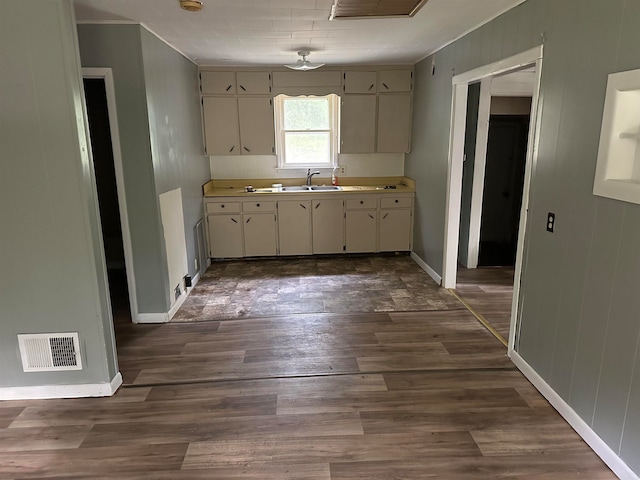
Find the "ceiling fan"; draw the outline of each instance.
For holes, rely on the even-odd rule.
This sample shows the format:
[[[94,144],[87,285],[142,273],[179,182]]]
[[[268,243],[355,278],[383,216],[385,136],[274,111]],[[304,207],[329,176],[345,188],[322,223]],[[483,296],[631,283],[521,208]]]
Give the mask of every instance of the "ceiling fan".
[[[305,58],[311,53],[307,50],[302,50],[296,53],[303,58],[297,60],[296,64],[285,64],[284,66],[291,69],[300,71],[304,71],[316,69],[323,66],[325,64],[312,63]]]

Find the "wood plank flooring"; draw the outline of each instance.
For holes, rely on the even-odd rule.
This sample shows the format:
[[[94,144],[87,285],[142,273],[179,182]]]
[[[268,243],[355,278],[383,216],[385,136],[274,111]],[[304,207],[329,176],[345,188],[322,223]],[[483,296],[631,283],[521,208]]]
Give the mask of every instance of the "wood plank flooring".
[[[127,385],[111,398],[0,402],[0,479],[203,479],[352,480],[533,478],[540,479],[609,479],[615,477],[510,362],[503,346],[464,309],[445,311],[393,313],[300,315],[163,325],[117,324],[120,365]]]
[[[458,268],[456,292],[472,309],[484,317],[487,321],[498,333],[502,338],[508,341],[510,325],[511,307],[513,292],[514,271],[512,267],[482,267],[475,269]]]

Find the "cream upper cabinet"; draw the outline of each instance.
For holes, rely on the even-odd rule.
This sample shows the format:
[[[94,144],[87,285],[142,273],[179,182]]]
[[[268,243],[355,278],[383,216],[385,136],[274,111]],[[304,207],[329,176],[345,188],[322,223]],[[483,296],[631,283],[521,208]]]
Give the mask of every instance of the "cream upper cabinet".
[[[412,70],[381,70],[379,73],[379,86],[378,91],[381,93],[408,92],[412,90]]]
[[[203,97],[203,110],[205,137],[205,146],[207,155],[236,155],[240,154],[240,140],[238,124],[238,105],[235,97]]]
[[[341,153],[371,153],[375,152],[376,142],[376,117],[377,97],[374,95],[343,95],[342,99],[341,120],[341,138]]]
[[[376,85],[377,85],[377,71],[348,71],[344,73],[344,82],[343,89],[345,94],[375,94],[377,91]]]
[[[270,97],[238,97],[237,101],[238,103],[240,138],[242,147],[242,154],[259,155],[266,155],[273,154],[275,150],[275,140],[273,106]]]
[[[277,203],[278,220],[279,255],[303,255],[312,254],[311,217],[311,200],[282,200]]]
[[[327,198],[327,199],[312,200],[312,246],[314,254],[326,254],[343,253],[344,249],[344,203],[343,199]]]
[[[236,94],[236,76],[235,72],[202,71],[200,74],[201,82],[201,91],[203,95],[232,95]]]
[[[384,153],[401,153],[410,151],[411,131],[412,99],[411,94],[391,94],[387,95],[379,95],[378,102],[377,152]]]
[[[237,91],[238,95],[269,95],[271,91],[271,87],[270,84],[271,76],[270,72],[237,72],[236,76],[237,82]]]

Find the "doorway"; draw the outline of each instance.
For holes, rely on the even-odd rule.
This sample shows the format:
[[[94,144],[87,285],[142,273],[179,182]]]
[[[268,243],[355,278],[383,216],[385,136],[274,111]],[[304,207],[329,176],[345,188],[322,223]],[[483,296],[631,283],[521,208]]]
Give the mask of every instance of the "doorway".
[[[83,81],[85,96],[85,103],[97,192],[104,252],[107,270],[110,299],[115,323],[131,322],[136,308],[131,262],[130,246],[120,151],[119,139],[115,109],[115,93],[110,69],[83,69]]]
[[[464,168],[465,148],[469,92],[469,86],[480,81],[480,97],[478,109],[478,131],[475,150],[476,166],[473,176],[473,191],[484,192],[484,178],[486,155],[488,149],[491,97],[491,80],[509,73],[533,67],[535,82],[530,111],[532,128],[525,128],[527,142],[513,141],[521,147],[525,145],[526,159],[524,168],[500,175],[506,183],[514,183],[517,176],[522,172],[522,191],[508,191],[507,196],[517,196],[521,201],[511,204],[509,208],[518,212],[508,223],[512,226],[516,222],[518,234],[514,236],[515,249],[513,291],[508,344],[509,352],[514,349],[517,327],[519,296],[519,286],[522,267],[529,188],[534,155],[538,107],[538,95],[542,58],[541,46],[489,65],[453,77],[452,116],[449,161],[449,168],[445,227],[445,246],[443,268],[443,286],[450,289],[455,288],[457,283],[458,251],[460,240],[460,222],[462,199],[462,180]],[[476,222],[478,246],[472,253],[473,241],[469,237],[469,252],[479,260],[482,207],[484,203],[481,195],[474,195],[471,208],[471,216]],[[493,233],[489,227],[489,234],[484,237],[491,240]],[[504,197],[505,190],[498,190],[497,195]],[[483,122],[482,111],[486,116],[486,122]],[[484,142],[485,152],[481,151]]]

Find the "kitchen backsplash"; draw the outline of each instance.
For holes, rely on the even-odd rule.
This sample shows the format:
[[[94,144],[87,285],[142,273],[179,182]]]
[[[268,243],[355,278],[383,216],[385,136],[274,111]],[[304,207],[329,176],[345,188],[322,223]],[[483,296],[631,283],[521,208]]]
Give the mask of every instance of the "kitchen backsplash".
[[[291,178],[304,177],[307,169],[277,169],[277,163],[276,156],[272,155],[257,156],[237,155],[233,156],[210,156],[211,179],[244,179],[273,178]],[[339,165],[346,167],[345,177],[387,177],[404,176],[405,153],[377,154],[341,154],[339,158]],[[331,168],[317,168],[324,174],[331,175]]]

